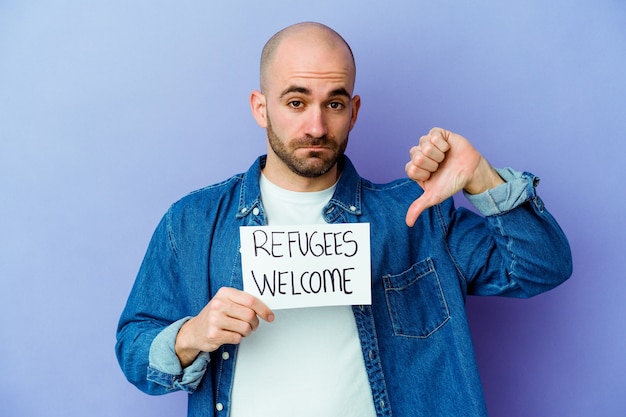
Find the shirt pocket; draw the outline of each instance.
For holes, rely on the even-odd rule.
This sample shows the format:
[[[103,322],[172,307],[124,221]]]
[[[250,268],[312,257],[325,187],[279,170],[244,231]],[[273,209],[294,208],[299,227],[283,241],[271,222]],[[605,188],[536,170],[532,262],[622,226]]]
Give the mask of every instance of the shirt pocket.
[[[390,315],[395,336],[418,338],[428,338],[446,323],[450,317],[448,306],[433,262],[430,257],[415,264],[408,270],[396,275],[384,275],[383,279],[388,310]]]

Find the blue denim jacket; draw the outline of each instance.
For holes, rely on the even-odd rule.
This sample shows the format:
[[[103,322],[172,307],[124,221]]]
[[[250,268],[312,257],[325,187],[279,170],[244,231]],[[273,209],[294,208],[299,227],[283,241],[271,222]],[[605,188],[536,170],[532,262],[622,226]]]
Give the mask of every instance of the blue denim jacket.
[[[463,208],[455,208],[452,198],[425,211],[411,229],[404,222],[407,206],[423,192],[412,180],[404,179],[379,186],[360,177],[347,157],[341,161],[342,174],[333,197],[322,213],[327,223],[366,222],[371,223],[372,304],[352,306],[375,405],[377,416],[485,416],[486,411],[464,306],[466,295],[498,295],[514,297],[529,297],[553,288],[568,278],[572,272],[571,254],[566,237],[535,192],[537,177],[507,169],[498,171],[507,183],[476,196],[468,196],[485,218]],[[156,229],[119,323],[116,348],[118,360],[128,380],[146,393],[158,395],[181,389],[190,392],[188,416],[228,416],[237,345],[225,345],[213,353],[202,353],[185,371],[181,368],[174,351],[175,334],[187,318],[198,314],[221,286],[242,288],[239,229],[243,225],[261,225],[265,223],[259,188],[259,176],[265,160],[261,156],[246,173],[192,193],[171,206]]]

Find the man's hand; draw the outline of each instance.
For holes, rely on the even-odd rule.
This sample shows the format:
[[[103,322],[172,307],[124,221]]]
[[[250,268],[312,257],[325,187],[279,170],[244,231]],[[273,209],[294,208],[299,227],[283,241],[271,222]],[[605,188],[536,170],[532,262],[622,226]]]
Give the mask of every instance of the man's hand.
[[[417,182],[423,189],[425,193],[412,203],[407,212],[406,219],[407,226],[412,227],[420,214],[426,209],[443,201],[462,189],[471,194],[481,193],[504,182],[497,173],[467,139],[455,133],[439,128],[434,128],[426,135],[421,137],[418,146],[414,146],[410,151],[411,160],[407,163],[405,169],[408,176]]]
[[[274,313],[261,301],[248,293],[232,288],[222,287],[199,314],[185,323],[181,328],[177,336],[175,344],[175,350],[183,368],[192,363],[200,352],[211,352],[218,349],[222,344],[239,344],[243,338],[251,334],[259,325],[259,317],[268,322],[274,321]]]

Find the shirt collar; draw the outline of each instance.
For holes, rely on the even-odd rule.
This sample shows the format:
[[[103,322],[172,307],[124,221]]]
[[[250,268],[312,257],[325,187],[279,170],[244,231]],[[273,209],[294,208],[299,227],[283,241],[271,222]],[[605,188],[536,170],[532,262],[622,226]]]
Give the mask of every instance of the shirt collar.
[[[343,155],[338,162],[341,174],[333,196],[327,205],[324,209],[324,216],[327,222],[334,222],[343,214],[347,214],[351,216],[358,216],[362,214],[361,197],[362,186],[360,177],[352,163],[347,156]],[[241,188],[237,216],[239,218],[245,217],[256,209],[257,213],[262,210],[261,202],[259,181],[262,169],[266,161],[266,157],[264,154],[257,159],[243,176],[243,183]]]

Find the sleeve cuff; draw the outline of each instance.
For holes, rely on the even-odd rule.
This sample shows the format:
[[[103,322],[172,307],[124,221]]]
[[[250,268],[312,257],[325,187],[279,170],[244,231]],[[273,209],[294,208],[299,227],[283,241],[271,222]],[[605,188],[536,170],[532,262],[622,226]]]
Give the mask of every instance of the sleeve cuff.
[[[184,323],[188,321],[191,317],[186,317],[173,323],[160,332],[155,338],[150,346],[149,359],[148,380],[164,386],[171,390],[183,390],[191,393],[197,388],[208,366],[210,359],[209,353],[205,352],[201,352],[192,364],[183,369],[175,352],[175,343],[178,332]]]
[[[539,184],[540,179],[531,173],[514,171],[513,168],[495,169],[506,183],[479,194],[473,195],[464,192],[464,194],[473,206],[484,216],[489,216],[501,214],[511,210],[525,202],[536,197],[535,187]]]

